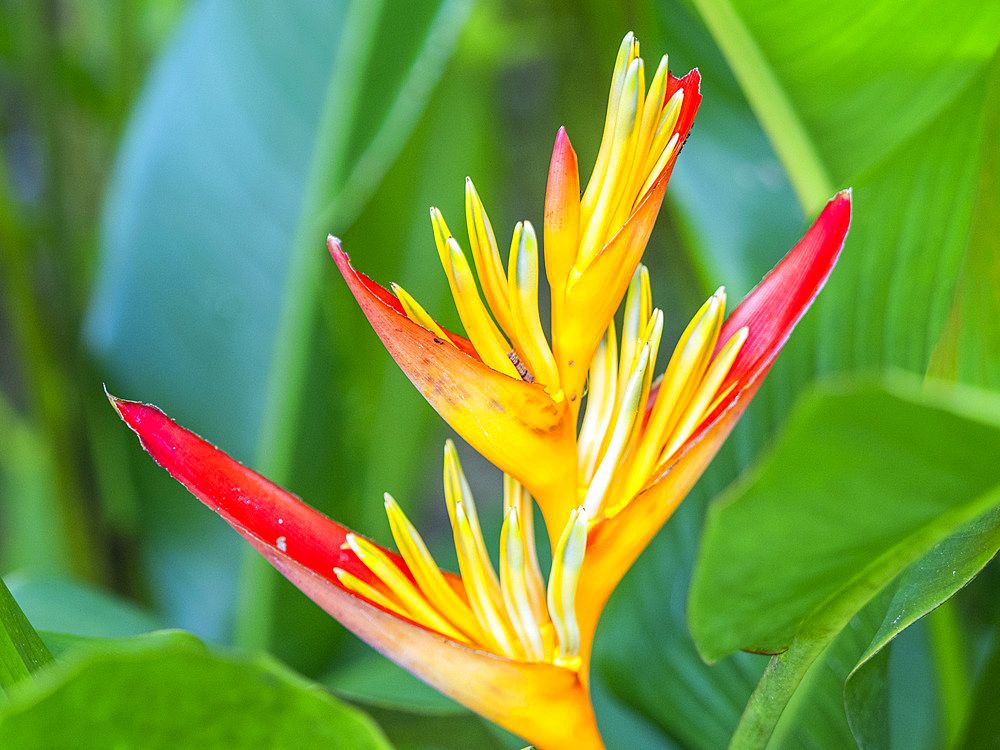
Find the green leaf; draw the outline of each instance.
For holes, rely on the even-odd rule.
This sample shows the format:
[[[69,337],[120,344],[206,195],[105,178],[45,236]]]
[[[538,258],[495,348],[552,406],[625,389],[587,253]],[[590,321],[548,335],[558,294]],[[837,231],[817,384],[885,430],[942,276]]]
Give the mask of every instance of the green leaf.
[[[1000,448],[1000,407],[993,398],[976,392],[922,390],[899,376],[890,380],[887,389],[865,384],[829,387],[802,399],[777,446],[753,474],[726,493],[710,509],[692,583],[689,610],[691,630],[702,653],[712,660],[741,648],[785,654],[773,661],[744,714],[739,746],[758,746],[769,734],[783,707],[794,695],[804,674],[851,618],[898,575],[968,523],[1000,503],[1000,471],[991,459]],[[958,570],[960,560],[936,561],[933,556],[924,563],[935,570]],[[929,599],[950,595],[949,583],[931,582]],[[957,542],[938,548],[953,553],[962,546]]]
[[[8,577],[9,585],[25,613],[37,629],[96,638],[120,638],[137,635],[164,627],[161,620],[133,603],[77,582],[51,576],[27,575],[16,574]]]
[[[160,61],[132,120],[117,162],[103,221],[101,269],[88,325],[88,338],[112,369],[119,389],[135,389],[215,428],[213,437],[239,456],[255,450],[282,309],[302,281],[289,275],[297,257],[290,249],[305,225],[317,233],[308,239],[309,270],[324,262],[326,232],[344,231],[401,148],[442,68],[469,4],[465,2],[424,3],[401,14],[402,3],[295,2],[203,0],[192,4],[173,42]],[[383,43],[394,51],[390,66],[379,53]]]
[[[9,692],[11,688],[51,661],[52,657],[2,579],[0,579],[0,689]]]
[[[818,210],[836,189],[867,171],[941,114],[991,59],[999,42],[1000,7],[984,8],[974,3],[961,3],[942,16],[933,0],[892,0],[873,8],[862,0],[820,5],[785,0],[764,3],[760,0],[692,0],[715,37],[796,186],[800,201],[809,213]],[[937,23],[927,24],[930,17],[939,18]]]
[[[289,748],[316,747],[386,750],[391,747],[372,721],[356,710],[342,704],[266,656],[241,656],[212,651],[188,633],[165,631],[133,639],[100,642],[66,653],[60,663],[32,682],[21,685],[0,712],[0,746],[23,748],[91,748],[98,737],[102,747],[185,748]]]
[[[968,583],[1000,551],[1000,508],[992,508],[932,549],[903,574],[877,633],[849,676],[844,690],[849,722],[860,746],[864,748],[889,748],[891,740],[882,722],[869,711],[872,699],[885,685],[879,673],[881,667],[875,660],[899,633],[948,599]]]
[[[234,454],[279,482],[292,484],[291,455],[299,436],[305,378],[314,356],[321,277],[330,261],[324,243],[327,232],[347,230],[410,136],[452,50],[472,4],[470,0],[354,2],[201,0],[192,4],[173,41],[157,65],[126,133],[105,207],[101,240],[102,260],[87,327],[88,341],[107,364],[115,389],[157,403]],[[232,617],[237,539],[212,518],[189,505],[181,490],[163,488],[161,473],[145,471],[143,520],[148,532],[147,559],[170,619],[222,638]],[[251,564],[245,588],[251,589],[238,622],[245,642],[270,641],[273,573]],[[397,258],[403,248],[392,246],[379,251]],[[316,415],[329,432],[330,413]]]

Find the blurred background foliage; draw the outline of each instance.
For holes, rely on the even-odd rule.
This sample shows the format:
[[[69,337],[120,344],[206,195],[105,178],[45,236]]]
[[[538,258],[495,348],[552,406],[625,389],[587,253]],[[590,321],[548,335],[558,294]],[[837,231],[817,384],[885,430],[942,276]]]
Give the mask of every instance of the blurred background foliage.
[[[326,256],[324,236],[336,233],[358,266],[380,282],[400,281],[448,326],[458,325],[433,248],[426,208],[434,204],[461,227],[466,174],[473,178],[500,236],[525,217],[540,226],[549,153],[557,127],[567,126],[586,178],[598,146],[611,66],[622,34],[635,30],[648,64],[668,51],[674,73],[700,68],[705,98],[646,255],[669,339],[720,283],[736,301],[784,254],[834,191],[855,188],[855,219],[841,263],[717,461],[617,591],[598,631],[594,686],[601,726],[612,746],[712,748],[725,744],[766,661],[743,653],[706,666],[687,631],[687,592],[708,501],[754,463],[778,432],[797,398],[824,378],[896,371],[987,390],[1000,389],[1000,62],[1000,4],[851,0],[833,4],[779,0],[635,0],[623,3],[520,0],[404,1],[50,0],[0,4],[0,570],[36,628],[115,638],[161,627],[183,628],[212,643],[265,651],[364,707],[399,747],[517,747],[513,740],[430,693],[343,633],[339,626],[245,550],[234,533],[151,464],[105,402],[102,382],[116,395],[156,403],[177,420],[350,526],[388,543],[380,492],[391,491],[448,561],[440,482],[441,448],[448,431],[386,355]],[[997,572],[989,567],[971,586],[893,641],[878,676],[889,716],[885,738],[847,724],[843,681],[872,642],[892,592],[866,606],[821,661],[775,741],[786,747],[851,747],[854,738],[872,747],[976,746],[991,728],[974,686],[999,680]],[[485,512],[498,530],[499,476],[467,449],[462,455]],[[837,467],[807,443],[808,471],[827,474]],[[981,550],[998,521],[993,515],[975,529]]]

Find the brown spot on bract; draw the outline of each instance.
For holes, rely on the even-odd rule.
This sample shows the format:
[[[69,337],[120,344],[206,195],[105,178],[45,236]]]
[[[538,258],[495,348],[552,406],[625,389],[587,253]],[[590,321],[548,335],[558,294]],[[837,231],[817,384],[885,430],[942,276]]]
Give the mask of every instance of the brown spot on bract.
[[[491,399],[489,402],[490,409],[494,411],[501,414],[506,412],[506,410],[496,399]]]
[[[508,357],[515,367],[524,382],[534,383],[534,378],[532,374],[514,350],[511,350],[506,353]]]
[[[438,344],[440,345],[445,343],[444,341],[439,338],[435,336],[433,339],[434,343]]]

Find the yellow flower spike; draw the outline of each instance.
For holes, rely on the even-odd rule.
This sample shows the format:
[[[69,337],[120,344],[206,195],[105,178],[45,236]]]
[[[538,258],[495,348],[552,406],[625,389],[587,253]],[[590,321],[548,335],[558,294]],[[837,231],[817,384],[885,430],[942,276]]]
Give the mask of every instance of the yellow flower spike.
[[[516,510],[523,540],[524,555],[526,563],[525,572],[525,580],[534,617],[540,624],[547,620],[547,611],[545,601],[545,585],[538,560],[535,532],[533,503],[531,498],[524,487],[515,479],[504,473],[504,517],[512,510]]]
[[[646,376],[644,380],[640,400],[641,405],[647,403],[653,378],[654,370],[663,328],[663,315],[661,310],[656,309],[651,314],[640,340],[644,346],[649,345],[649,363],[646,369]]]
[[[641,420],[639,404],[649,362],[650,348],[648,344],[642,348],[626,385],[624,394],[618,407],[613,431],[607,447],[590,484],[586,491],[582,505],[588,516],[592,518],[598,515],[607,490],[618,464],[619,460],[626,450],[633,435],[636,423]]]
[[[530,221],[517,224],[514,232],[509,261],[508,282],[515,337],[517,341],[519,354],[524,357],[537,382],[545,385],[554,398],[561,399],[559,388],[559,376],[555,361],[541,325],[538,306],[538,247],[536,235]]]
[[[478,641],[483,635],[477,619],[468,605],[447,582],[417,531],[391,496],[386,492],[384,498],[386,513],[397,548],[422,592],[436,609],[467,636],[472,641]]]
[[[344,543],[393,593],[413,620],[458,641],[469,643],[468,639],[437,612],[409,579],[378,547],[367,540],[352,534],[348,534]]]
[[[637,146],[637,156],[641,157],[650,154],[657,134],[661,131],[664,123],[665,101],[666,89],[668,81],[668,57],[665,53],[661,58],[656,70],[650,83],[643,110],[642,121],[639,140]],[[638,157],[634,163],[640,169],[645,166],[645,161]],[[639,177],[634,171],[633,178]]]
[[[555,663],[577,668],[580,664],[581,635],[576,615],[576,595],[580,572],[585,558],[588,524],[588,515],[583,508],[577,508],[572,512],[554,553],[548,588],[548,603],[550,615],[558,638],[558,655]]]
[[[650,152],[654,145],[655,137],[662,122],[661,116],[668,79],[668,60],[665,54],[661,59],[643,103],[641,116],[638,125],[633,157],[628,161],[627,178],[622,181],[621,194],[608,225],[613,228],[621,226],[633,210],[637,199],[642,193],[638,192],[641,185],[645,183],[649,174],[648,166],[655,164],[656,159],[650,159]]]
[[[512,658],[518,658],[518,654],[511,640],[504,618],[501,613],[502,599],[499,582],[491,563],[480,556],[481,534],[474,533],[464,502],[457,502],[454,509],[456,519],[455,534],[462,579],[473,610],[483,628],[491,637],[502,655]]]
[[[619,394],[623,393],[626,382],[631,372],[632,364],[641,346],[640,338],[649,320],[652,308],[648,271],[641,263],[637,268],[630,283],[626,298],[622,329],[618,390]]]
[[[697,425],[713,408],[720,398],[724,398],[726,394],[718,392],[721,384],[728,373],[740,350],[748,336],[750,330],[746,327],[742,327],[732,336],[715,356],[704,377],[701,381],[684,414],[679,421],[659,458],[660,463],[666,461],[690,436]]]
[[[623,497],[625,501],[640,488],[657,462],[674,426],[681,418],[683,410],[706,369],[717,340],[725,310],[725,292],[721,288],[704,303],[681,336],[665,372],[651,413],[630,459]]]
[[[665,168],[668,162],[675,156],[675,152],[680,137],[675,133],[671,137],[667,146],[659,157],[655,165],[649,171],[649,175],[645,183],[637,195],[642,196],[651,189],[657,177]]]
[[[593,358],[589,376],[589,386],[587,406],[581,426],[578,440],[579,462],[579,487],[586,487],[594,473],[614,412],[617,394],[618,364],[615,325],[613,321]]]
[[[499,583],[493,570],[485,544],[478,518],[478,514],[473,496],[467,480],[462,469],[454,442],[448,439],[445,446],[444,481],[449,512],[453,527],[456,527],[457,519],[455,509],[459,503],[464,504],[466,517],[468,521],[475,547],[476,557],[484,561],[491,574],[492,580],[496,582],[495,593],[499,595]]]
[[[622,197],[622,184],[628,179],[638,133],[639,118],[643,102],[643,63],[639,57],[630,62],[621,94],[607,170],[591,214],[583,232],[576,270],[581,273],[602,249],[609,232],[614,233],[610,222]]]
[[[648,175],[651,181],[660,170],[653,168],[660,161],[672,138],[676,135],[675,130],[684,101],[684,89],[678,89],[671,97],[661,111],[658,122],[643,165],[643,174]],[[636,194],[641,196],[644,191],[640,191]]]
[[[466,177],[466,218],[471,250],[477,275],[489,306],[497,320],[501,329],[511,336],[515,336],[508,295],[508,285],[494,232],[483,205],[471,179]]]
[[[454,345],[446,331],[438,325],[419,303],[401,287],[394,283],[390,283],[391,289],[400,303],[407,317],[436,335],[444,341]]]
[[[395,614],[408,619],[414,619],[412,614],[396,599],[384,593],[377,588],[339,567],[334,567],[333,573],[337,579],[347,590],[359,595]]]
[[[557,134],[550,163],[546,189],[543,238],[545,271],[550,286],[552,331],[560,331],[562,316],[562,307],[570,271],[577,258],[580,223],[580,190],[577,158],[564,128],[560,128]]]
[[[610,159],[622,91],[624,87],[627,72],[632,62],[639,54],[639,43],[630,31],[623,39],[617,55],[610,89],[608,105],[602,138],[594,168],[581,202],[581,224],[588,223],[593,213],[595,204],[603,183]]]
[[[525,553],[526,541],[519,523],[517,509],[512,507],[506,516],[501,534],[500,574],[502,595],[508,617],[513,627],[528,661],[541,661],[544,657],[544,646],[541,634],[541,622],[537,619],[528,585],[528,564]]]
[[[512,351],[480,299],[473,275],[463,252],[454,238],[449,237],[446,241],[448,252],[448,264],[446,268],[452,287],[453,296],[463,325],[470,340],[485,363],[492,368],[513,378],[521,379],[522,375],[509,358],[508,353]]]
[[[431,207],[429,210],[435,242],[441,262],[447,273],[450,264],[449,255],[449,250],[447,240],[453,236],[444,219],[442,212],[437,207]]]

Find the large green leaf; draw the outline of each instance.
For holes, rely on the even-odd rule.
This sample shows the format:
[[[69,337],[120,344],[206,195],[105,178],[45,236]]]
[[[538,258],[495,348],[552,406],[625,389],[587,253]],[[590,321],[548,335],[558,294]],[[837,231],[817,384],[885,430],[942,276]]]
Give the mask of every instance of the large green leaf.
[[[913,387],[908,379],[893,379],[889,391],[869,385],[832,387],[809,396],[797,407],[781,440],[760,467],[711,506],[692,584],[689,609],[692,632],[703,654],[714,659],[740,648],[787,653],[775,660],[743,718],[767,714],[776,720],[809,667],[850,619],[912,562],[938,573],[929,578],[919,572],[920,595],[904,584],[900,597],[913,596],[918,616],[956,591],[958,577],[940,573],[961,568],[966,579],[993,553],[973,547],[968,566],[955,553],[963,544],[953,540],[934,551],[936,546],[1000,502],[1000,472],[992,458],[1000,448],[1000,407],[992,397],[963,391],[932,394]]]
[[[292,272],[293,264],[322,267],[326,231],[344,231],[403,145],[451,49],[470,3],[452,0],[418,4],[255,0],[251,3],[206,0],[194,3],[169,49],[157,65],[125,139],[106,206],[102,237],[103,261],[88,328],[93,347],[109,361],[119,389],[133,389],[213,428],[214,437],[239,456],[253,453],[262,421],[282,313],[303,281]],[[382,44],[393,50],[391,65],[381,55]],[[298,239],[306,226],[315,236]]]
[[[71,651],[29,683],[22,683],[0,710],[0,746],[25,749],[116,747],[171,748],[290,748],[315,747],[386,750],[391,747],[372,721],[356,710],[342,704],[266,656],[248,657],[213,652],[188,633],[166,631],[123,641],[100,641]]]
[[[938,16],[935,3],[888,0],[874,8],[862,1],[821,5],[751,0],[692,0],[721,48],[796,187],[800,202],[812,213],[839,187],[855,186],[855,222],[840,267],[817,305],[817,323],[807,326],[815,340],[795,356],[799,382],[813,372],[890,365],[925,372],[935,346],[942,346],[943,374],[957,374],[974,383],[995,384],[997,358],[984,358],[977,352],[992,337],[970,336],[970,328],[994,315],[1000,302],[976,281],[996,274],[985,258],[995,257],[997,242],[988,196],[996,193],[997,146],[989,126],[995,127],[1000,83],[994,59],[1000,40],[1000,6],[960,2],[934,25],[926,20]],[[978,191],[987,193],[976,215],[975,231],[968,231]],[[959,285],[959,270],[965,267],[965,281]],[[952,326],[944,328],[950,311]]]
[[[297,443],[314,444],[309,434],[300,436],[303,391],[309,370],[329,362],[324,349],[317,353],[319,283],[329,259],[324,244],[326,233],[346,231],[407,141],[441,73],[471,7],[471,0],[353,2],[201,0],[192,4],[174,40],[156,67],[126,135],[105,209],[102,233],[102,262],[88,325],[89,342],[107,363],[116,389],[170,408],[184,422],[243,459],[282,482],[292,479],[291,455]],[[145,561],[170,620],[215,637],[225,637],[233,618],[237,539],[154,472],[143,466],[141,516],[146,528]],[[268,642],[272,579],[250,571],[243,613],[249,641]],[[321,423],[327,435],[332,415],[327,401],[312,403],[304,418]],[[313,484],[310,476],[291,484],[300,491],[331,486],[329,471]],[[405,247],[399,244],[379,248],[382,255],[398,259]],[[329,466],[340,444],[310,466]]]
[[[89,637],[120,638],[138,635],[164,627],[160,619],[131,602],[71,580],[52,576],[14,574],[6,578],[11,590],[28,618],[36,629]]]
[[[992,58],[1000,38],[1000,7],[970,2],[957,3],[944,15],[932,0],[891,0],[874,6],[861,0],[829,4],[804,4],[788,0],[764,3],[759,0],[692,0],[714,35],[787,168],[807,209],[817,210],[836,187],[868,171],[940,115]]]

